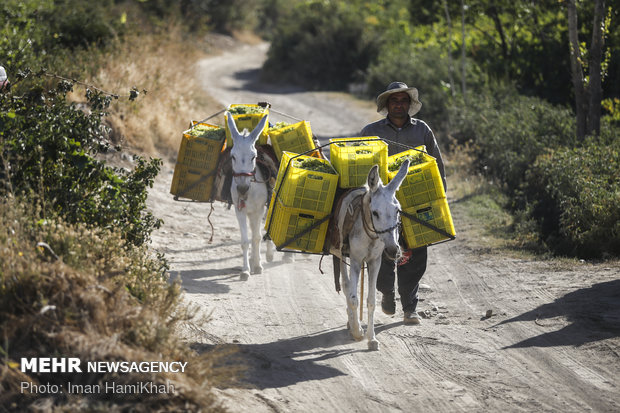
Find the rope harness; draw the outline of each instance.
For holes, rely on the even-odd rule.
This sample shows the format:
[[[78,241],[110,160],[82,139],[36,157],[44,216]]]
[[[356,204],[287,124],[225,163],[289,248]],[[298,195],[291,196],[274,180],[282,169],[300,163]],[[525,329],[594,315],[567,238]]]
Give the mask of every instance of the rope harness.
[[[363,197],[361,205],[363,226],[366,233],[369,237],[374,240],[378,239],[380,234],[386,233],[390,232],[399,227],[399,220],[397,220],[396,224],[388,228],[381,230],[377,230],[374,223],[370,209],[370,192],[368,191],[362,195]]]

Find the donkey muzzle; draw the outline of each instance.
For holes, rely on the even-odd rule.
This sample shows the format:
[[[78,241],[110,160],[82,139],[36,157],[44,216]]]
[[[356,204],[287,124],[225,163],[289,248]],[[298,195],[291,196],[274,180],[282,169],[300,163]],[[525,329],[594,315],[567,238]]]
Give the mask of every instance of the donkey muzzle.
[[[249,184],[238,184],[237,186],[237,190],[240,195],[246,195],[249,189]]]
[[[400,252],[401,254],[400,247],[397,245],[394,245],[390,246],[386,246],[384,250],[384,252],[387,258],[391,260],[395,260],[400,257]]]

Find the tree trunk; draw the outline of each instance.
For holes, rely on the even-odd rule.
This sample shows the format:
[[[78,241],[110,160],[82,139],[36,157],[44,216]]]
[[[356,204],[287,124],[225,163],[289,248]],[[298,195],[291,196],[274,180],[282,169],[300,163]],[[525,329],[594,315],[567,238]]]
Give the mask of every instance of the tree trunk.
[[[447,0],[443,0],[444,9],[448,27],[448,51],[449,74],[450,90],[453,97],[455,96],[455,89],[453,72],[454,72],[453,66],[452,55],[452,24],[448,7]]]
[[[496,31],[497,31],[500,37],[501,43],[502,54],[504,65],[504,71],[506,76],[510,76],[509,64],[510,52],[503,27],[499,15],[499,13],[495,5],[492,5],[487,11],[494,23]]]
[[[575,97],[575,107],[577,126],[576,136],[580,141],[584,138],[586,134],[587,104],[587,94],[584,82],[583,69],[581,61],[578,33],[577,11],[576,7],[575,0],[567,0],[567,5],[569,44],[570,56],[572,79]]]
[[[604,41],[604,34],[603,27],[605,16],[605,0],[596,0],[594,9],[593,26],[592,41],[590,49],[589,79],[589,93],[590,97],[587,127],[586,133],[600,135],[600,130],[601,109],[602,93],[602,70],[601,66]]]
[[[461,67],[462,73],[461,75],[462,91],[464,102],[466,102],[466,41],[465,18],[465,5],[464,0],[461,0],[461,17],[462,39],[462,44]]]

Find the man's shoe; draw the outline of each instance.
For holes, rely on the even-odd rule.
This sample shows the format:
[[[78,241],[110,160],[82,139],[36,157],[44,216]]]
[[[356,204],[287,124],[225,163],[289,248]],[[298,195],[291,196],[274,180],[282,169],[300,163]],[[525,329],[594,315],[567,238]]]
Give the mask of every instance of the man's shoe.
[[[394,295],[383,294],[381,305],[382,311],[387,315],[394,315],[396,310]]]
[[[414,311],[406,311],[404,314],[404,324],[411,325],[419,325],[421,322],[421,317]]]

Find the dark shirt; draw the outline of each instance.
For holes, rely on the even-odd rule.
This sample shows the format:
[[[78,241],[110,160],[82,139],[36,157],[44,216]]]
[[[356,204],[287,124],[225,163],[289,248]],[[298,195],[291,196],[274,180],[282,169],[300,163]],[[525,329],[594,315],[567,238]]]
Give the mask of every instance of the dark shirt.
[[[444,163],[435,137],[431,129],[424,121],[409,117],[409,121],[401,128],[397,128],[387,117],[364,126],[360,136],[377,136],[386,140],[403,144],[414,148],[425,144],[428,154],[436,158],[437,164],[443,181],[444,189],[447,190]],[[388,142],[388,154],[392,155],[406,150],[410,148]]]

